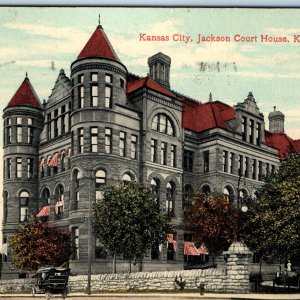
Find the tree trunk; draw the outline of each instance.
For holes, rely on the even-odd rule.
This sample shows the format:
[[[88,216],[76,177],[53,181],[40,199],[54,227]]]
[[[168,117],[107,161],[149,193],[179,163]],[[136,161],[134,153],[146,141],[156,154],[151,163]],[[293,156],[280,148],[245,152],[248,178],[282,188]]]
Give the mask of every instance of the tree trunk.
[[[114,254],[113,257],[113,274],[116,274],[116,254]]]
[[[129,275],[131,272],[131,260],[129,260]]]

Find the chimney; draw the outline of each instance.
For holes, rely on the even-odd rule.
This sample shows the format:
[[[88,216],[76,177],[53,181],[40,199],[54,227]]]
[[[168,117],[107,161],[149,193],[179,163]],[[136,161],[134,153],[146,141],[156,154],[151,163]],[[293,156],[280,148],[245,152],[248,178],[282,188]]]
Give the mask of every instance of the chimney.
[[[160,52],[148,58],[149,73],[151,78],[165,87],[169,89],[170,87],[170,73],[171,59],[172,58]]]
[[[269,131],[272,133],[284,133],[284,119],[285,117],[283,113],[279,111],[276,111],[276,106],[274,106],[274,111],[268,114],[270,115],[268,116],[269,122]]]

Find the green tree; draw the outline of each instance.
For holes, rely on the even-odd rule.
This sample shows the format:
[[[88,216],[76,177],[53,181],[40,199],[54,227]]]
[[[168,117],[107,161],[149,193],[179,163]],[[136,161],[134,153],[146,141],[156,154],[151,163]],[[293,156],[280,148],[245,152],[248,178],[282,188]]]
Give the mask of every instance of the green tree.
[[[33,220],[28,223],[20,226],[19,230],[14,234],[10,240],[10,246],[13,250],[13,263],[16,268],[20,270],[33,271],[43,266],[49,265],[52,266],[59,266],[68,261],[73,251],[70,235],[68,231],[60,230],[56,227],[50,226],[46,223],[41,223],[36,220]]]
[[[226,195],[216,194],[207,195],[202,192],[198,191],[193,196],[193,201],[187,212],[185,219],[185,229],[193,233],[194,241],[197,244],[205,244],[209,251],[213,256],[223,250],[227,250],[230,244],[233,240],[236,234],[237,228],[238,214],[236,208]]]
[[[160,243],[164,241],[170,229],[169,221],[168,217],[160,212],[149,189],[137,184],[127,184],[121,183],[104,189],[103,199],[96,201],[93,220],[93,228],[97,238],[102,242],[110,253],[114,258],[114,272],[116,272],[116,266],[115,259],[116,255],[123,255],[124,258],[129,260],[129,265],[131,269],[131,262],[141,262],[146,252],[156,243]]]
[[[245,241],[250,248],[259,256],[266,261],[271,262],[280,258],[285,259],[294,258],[300,255],[300,194],[299,190],[300,184],[300,156],[293,156],[282,161],[277,172],[267,178],[265,184],[257,191],[257,199],[253,202],[253,206],[247,213],[247,218],[242,229]]]

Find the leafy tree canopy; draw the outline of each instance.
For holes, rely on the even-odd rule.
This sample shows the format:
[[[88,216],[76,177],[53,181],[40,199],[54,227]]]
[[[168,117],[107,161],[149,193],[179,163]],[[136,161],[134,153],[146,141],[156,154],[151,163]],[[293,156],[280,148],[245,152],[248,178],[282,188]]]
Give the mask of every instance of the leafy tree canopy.
[[[93,224],[94,231],[96,235],[109,251],[112,255],[121,255],[130,261],[136,261],[141,260],[154,243],[164,241],[167,233],[170,229],[169,221],[168,217],[160,212],[149,189],[137,184],[127,184],[121,183],[121,184],[105,188],[103,196],[103,199],[96,201],[94,213]]]
[[[300,189],[300,157],[294,156],[283,161],[279,167],[278,171],[273,174],[267,179],[265,185],[257,192],[257,199],[253,202],[253,206],[247,214],[247,220],[243,227],[245,241],[253,251],[265,260],[270,262],[281,258],[286,259],[295,257],[300,255]]]
[[[25,225],[21,225],[18,231],[14,234],[10,240],[10,246],[13,250],[13,263],[16,268],[20,270],[33,271],[43,266],[59,266],[68,261],[72,253],[72,249],[71,240],[69,232],[61,230],[54,226],[50,226],[46,223],[41,223],[35,220],[33,220]]]
[[[206,195],[203,192],[197,191],[193,196],[192,204],[188,210],[185,219],[185,229],[193,233],[194,241],[199,244],[204,243],[208,248],[210,252],[218,252],[222,250],[226,250],[234,238],[237,227],[237,217],[238,217],[236,209],[227,196],[219,194]]]

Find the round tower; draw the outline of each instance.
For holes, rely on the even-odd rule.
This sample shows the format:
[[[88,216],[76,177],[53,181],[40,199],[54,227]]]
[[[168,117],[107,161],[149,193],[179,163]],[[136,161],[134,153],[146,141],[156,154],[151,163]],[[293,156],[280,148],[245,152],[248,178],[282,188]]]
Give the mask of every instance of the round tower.
[[[7,245],[11,236],[17,228],[18,224],[27,222],[31,214],[35,214],[37,209],[38,189],[38,147],[40,135],[43,125],[43,115],[40,102],[26,74],[26,77],[4,110],[3,116],[4,124],[4,141],[3,146],[4,152],[3,159],[4,165],[3,188],[3,244]],[[12,273],[11,258],[11,252],[8,247],[8,253],[3,255],[4,265],[3,263],[2,278],[9,274],[9,278],[18,276]]]
[[[71,81],[72,85],[71,94],[72,99],[71,130],[72,155],[71,160],[70,210],[69,214],[70,224],[70,229],[77,244],[78,248],[75,258],[71,264],[73,269],[83,270],[86,266],[87,254],[87,223],[77,221],[87,218],[90,201],[101,198],[101,186],[117,181],[121,174],[113,171],[122,159],[115,144],[119,137],[126,145],[126,134],[122,135],[122,126],[126,126],[124,119],[126,112],[124,108],[127,104],[126,86],[127,70],[118,57],[100,24],[96,29],[76,59],[71,65]],[[93,241],[92,257],[95,258],[95,241]]]
[[[270,115],[268,116],[269,122],[269,131],[272,133],[284,133],[284,123],[285,115],[281,112],[276,110],[276,106],[274,106],[274,111],[268,114]]]

